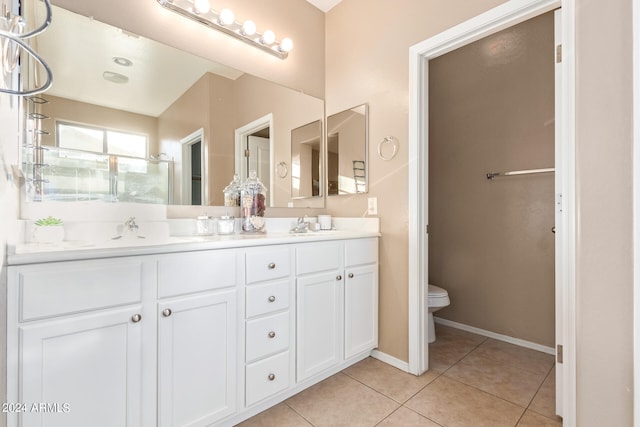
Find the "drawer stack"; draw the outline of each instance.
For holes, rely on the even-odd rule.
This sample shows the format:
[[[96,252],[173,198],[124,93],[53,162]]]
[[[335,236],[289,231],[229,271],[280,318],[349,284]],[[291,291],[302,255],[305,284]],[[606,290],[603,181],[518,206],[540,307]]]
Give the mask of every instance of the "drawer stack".
[[[246,257],[246,278],[247,282],[246,293],[245,327],[246,349],[245,354],[246,372],[245,403],[248,407],[290,386],[290,359],[291,321],[290,300],[291,284],[290,251],[288,247],[276,246],[256,251],[248,251]]]

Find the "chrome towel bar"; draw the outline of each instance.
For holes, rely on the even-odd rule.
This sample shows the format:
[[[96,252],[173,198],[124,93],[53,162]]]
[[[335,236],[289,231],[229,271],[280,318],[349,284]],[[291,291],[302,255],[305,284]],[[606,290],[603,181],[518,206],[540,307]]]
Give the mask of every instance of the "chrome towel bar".
[[[486,174],[486,178],[489,180],[493,180],[496,177],[506,176],[523,175],[528,174],[551,173],[555,172],[555,168],[544,168],[540,169],[534,169],[522,170],[502,172],[491,172]]]

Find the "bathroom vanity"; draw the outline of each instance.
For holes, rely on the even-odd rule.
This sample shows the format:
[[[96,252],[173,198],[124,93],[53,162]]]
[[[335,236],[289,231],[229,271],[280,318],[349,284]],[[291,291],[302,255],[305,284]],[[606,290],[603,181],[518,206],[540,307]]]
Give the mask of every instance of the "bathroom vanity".
[[[234,425],[368,356],[378,343],[378,231],[331,232],[302,235],[279,234],[220,236],[173,239],[164,243],[115,248],[98,247],[47,252],[33,250],[9,255],[7,298],[7,399],[14,406],[8,411],[8,426],[189,426]]]

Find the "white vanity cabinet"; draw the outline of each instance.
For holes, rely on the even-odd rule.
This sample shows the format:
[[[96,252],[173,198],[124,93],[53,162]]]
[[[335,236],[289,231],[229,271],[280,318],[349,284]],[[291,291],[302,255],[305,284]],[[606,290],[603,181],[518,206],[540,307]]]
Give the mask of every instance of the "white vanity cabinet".
[[[348,359],[359,354],[372,350],[378,346],[378,238],[356,239],[345,242],[345,268],[344,303],[345,307],[344,326],[344,358]]]
[[[158,261],[158,301],[157,305],[158,331],[158,376],[157,380],[158,398],[158,426],[205,426],[233,414],[237,409],[236,397],[237,345],[237,285],[239,281],[240,258],[234,250],[221,250],[183,253],[161,256]]]
[[[297,246],[296,250],[297,348],[297,367],[296,378],[299,382],[339,363],[342,359],[344,301],[343,294],[343,243],[339,241]]]
[[[8,343],[7,363],[8,403],[17,404],[8,414],[8,426],[86,426],[143,425],[144,351],[143,336],[154,331],[145,324],[148,313],[143,308],[144,289],[154,278],[153,266],[145,260],[112,259],[96,261],[70,262],[13,267],[9,269],[7,320],[8,324],[7,335]]]
[[[9,264],[6,300],[7,314],[7,394],[7,427],[82,427],[89,426],[194,427],[235,425],[368,356],[377,345],[378,325],[378,237],[337,238],[314,235],[299,237],[247,240],[241,238],[219,247],[190,246],[170,253],[171,247],[115,253],[97,260],[105,252],[81,253],[86,259],[67,260],[57,252],[49,259]]]
[[[343,361],[370,351],[377,347],[378,317],[378,246],[377,237],[368,239],[356,239],[297,246],[296,253],[297,318],[297,382],[302,381],[337,365]]]
[[[262,248],[247,249],[245,261],[246,265],[245,312],[245,405],[249,407],[291,386],[291,369],[294,355],[291,346],[293,322],[290,304],[292,287],[291,250],[289,245],[279,245]]]
[[[8,395],[11,402],[24,402],[27,406],[25,413],[9,414],[9,426],[62,426],[66,427],[103,426],[207,426],[236,413],[238,341],[237,296],[242,280],[242,256],[235,250],[214,250],[151,256],[139,256],[87,261],[77,261],[13,267],[9,268],[8,311]],[[58,404],[60,411],[33,412],[30,407],[33,403]]]

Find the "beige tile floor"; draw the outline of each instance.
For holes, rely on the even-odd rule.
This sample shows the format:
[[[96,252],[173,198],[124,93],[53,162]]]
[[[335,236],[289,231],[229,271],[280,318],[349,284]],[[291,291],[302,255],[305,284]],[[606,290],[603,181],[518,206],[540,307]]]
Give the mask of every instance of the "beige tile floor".
[[[375,359],[368,358],[317,384],[274,407],[242,423],[243,427],[262,426],[266,427],[353,426],[391,426],[500,427],[562,426],[561,419],[554,415],[555,395],[555,372],[553,356],[441,325],[436,325],[437,341],[429,346],[430,370],[420,377],[413,376]]]

